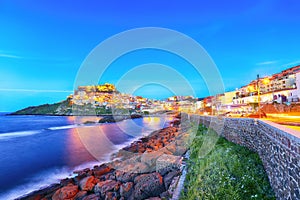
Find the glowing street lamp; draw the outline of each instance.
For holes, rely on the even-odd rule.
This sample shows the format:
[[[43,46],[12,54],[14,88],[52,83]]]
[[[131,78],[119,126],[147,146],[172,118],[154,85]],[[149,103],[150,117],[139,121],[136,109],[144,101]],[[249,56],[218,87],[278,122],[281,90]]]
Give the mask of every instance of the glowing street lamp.
[[[251,93],[255,91],[255,87],[252,85],[248,85],[247,88],[248,93]]]
[[[263,79],[262,82],[265,86],[266,85],[270,83],[270,79],[267,77]]]

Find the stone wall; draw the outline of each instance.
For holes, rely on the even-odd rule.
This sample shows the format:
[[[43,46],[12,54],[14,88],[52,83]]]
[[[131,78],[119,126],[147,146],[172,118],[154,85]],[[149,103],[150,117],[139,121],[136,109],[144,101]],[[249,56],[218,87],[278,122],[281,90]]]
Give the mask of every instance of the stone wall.
[[[239,118],[225,118],[204,116],[192,115],[190,119],[213,129],[220,135],[235,143],[246,147],[258,153],[262,161],[270,181],[270,183],[276,195],[277,199],[300,199],[300,134],[292,130],[271,122],[253,119]]]

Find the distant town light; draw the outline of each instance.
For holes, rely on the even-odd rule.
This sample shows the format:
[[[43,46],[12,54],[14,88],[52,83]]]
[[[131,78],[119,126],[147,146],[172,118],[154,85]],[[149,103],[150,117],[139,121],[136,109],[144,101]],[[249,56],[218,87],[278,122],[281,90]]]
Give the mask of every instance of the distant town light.
[[[266,85],[270,83],[270,79],[267,77],[263,79],[262,82],[265,86]]]

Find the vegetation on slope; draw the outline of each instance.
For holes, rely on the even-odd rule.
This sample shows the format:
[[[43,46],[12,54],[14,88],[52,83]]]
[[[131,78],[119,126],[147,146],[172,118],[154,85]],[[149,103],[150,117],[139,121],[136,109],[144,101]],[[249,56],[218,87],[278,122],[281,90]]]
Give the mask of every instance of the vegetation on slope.
[[[37,106],[31,106],[15,112],[11,114],[18,115],[52,115],[57,114],[57,112],[58,108],[64,106],[62,105],[67,105],[67,102],[65,101],[61,102],[60,102],[52,104],[45,104]]]
[[[68,100],[52,104],[45,104],[37,106],[31,106],[15,112],[10,114],[15,115],[83,115],[81,116],[88,115],[94,116],[97,115],[127,115],[136,112],[136,110],[130,109],[115,108],[113,109],[109,108],[105,108],[105,106],[98,106],[96,107],[91,104],[79,105],[71,105]]]
[[[232,143],[223,138],[219,138],[218,141],[212,151],[207,155],[202,158],[201,155],[200,148],[205,137],[214,137],[216,133],[200,125],[195,138],[192,143],[190,149],[190,158],[187,164],[188,168],[185,185],[185,188],[181,196],[182,199],[190,200],[191,199],[275,199],[273,191],[269,183],[268,178],[265,172],[261,161],[258,155],[244,147]]]

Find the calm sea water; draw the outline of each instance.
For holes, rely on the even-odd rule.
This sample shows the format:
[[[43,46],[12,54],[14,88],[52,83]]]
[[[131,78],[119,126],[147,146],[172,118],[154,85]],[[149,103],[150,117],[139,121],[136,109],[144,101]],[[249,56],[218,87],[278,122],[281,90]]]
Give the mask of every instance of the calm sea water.
[[[153,131],[167,126],[172,118],[165,118],[149,117],[131,120],[126,120],[121,122],[108,124],[94,124],[84,125],[84,121],[99,121],[98,117],[76,117],[54,116],[6,116],[2,113],[0,116],[0,199],[13,199],[17,197],[46,186],[68,176],[73,176],[72,172],[77,169],[82,169],[86,167],[91,167],[102,162],[108,161],[111,154],[121,148],[127,145],[138,138],[148,134]]]

